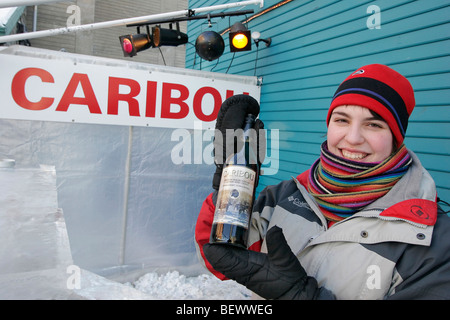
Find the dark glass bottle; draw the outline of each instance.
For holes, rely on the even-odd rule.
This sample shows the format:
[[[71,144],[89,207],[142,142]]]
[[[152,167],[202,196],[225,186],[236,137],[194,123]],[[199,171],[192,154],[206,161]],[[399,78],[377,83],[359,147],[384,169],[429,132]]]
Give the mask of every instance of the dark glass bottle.
[[[242,137],[243,141],[242,146],[238,151],[230,156],[224,164],[217,199],[210,239],[211,243],[229,244],[245,248],[247,247],[247,231],[249,227],[256,187],[259,175],[259,167],[257,163],[257,158],[252,147],[256,146],[256,133],[253,128],[255,121],[255,116],[249,114],[246,119],[245,125]]]

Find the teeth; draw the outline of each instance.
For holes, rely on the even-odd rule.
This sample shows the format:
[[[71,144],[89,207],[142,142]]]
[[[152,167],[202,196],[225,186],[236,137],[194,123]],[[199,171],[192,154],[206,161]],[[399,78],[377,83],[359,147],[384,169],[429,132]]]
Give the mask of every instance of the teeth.
[[[348,158],[354,160],[360,160],[366,157],[368,155],[364,153],[355,153],[344,150],[342,150],[342,153],[345,158]]]

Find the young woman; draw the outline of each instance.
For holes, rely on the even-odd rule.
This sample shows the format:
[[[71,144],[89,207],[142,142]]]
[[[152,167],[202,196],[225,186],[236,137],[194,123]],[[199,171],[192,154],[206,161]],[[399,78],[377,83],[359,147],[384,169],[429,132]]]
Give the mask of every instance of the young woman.
[[[205,201],[196,224],[196,242],[199,256],[209,270],[222,279],[231,278],[243,284],[259,296],[269,299],[450,299],[450,218],[437,206],[437,193],[433,179],[421,164],[416,155],[403,144],[409,117],[415,105],[413,89],[406,78],[387,66],[375,64],[359,68],[343,81],[334,95],[327,117],[327,140],[322,144],[320,157],[308,170],[297,177],[266,188],[260,193],[254,205],[249,232],[249,250],[208,243],[214,211],[214,191]],[[224,103],[218,116],[217,129],[242,126],[241,115],[249,112],[260,113],[252,98],[240,96]],[[222,167],[218,166],[213,185],[217,186],[217,179]],[[224,123],[223,119],[236,119]]]

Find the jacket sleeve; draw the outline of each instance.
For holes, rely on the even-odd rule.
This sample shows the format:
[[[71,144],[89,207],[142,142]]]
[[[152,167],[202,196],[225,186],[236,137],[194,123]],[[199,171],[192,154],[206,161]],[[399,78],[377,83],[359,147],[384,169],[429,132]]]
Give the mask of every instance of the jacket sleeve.
[[[226,280],[226,277],[220,273],[214,270],[210,263],[206,260],[203,250],[203,245],[209,242],[212,225],[214,216],[215,206],[213,200],[213,193],[211,193],[204,201],[198,216],[195,229],[195,244],[198,258],[201,263],[212,273],[217,277],[222,280]]]
[[[446,214],[439,214],[434,228],[432,241],[429,247],[416,245],[407,247],[401,258],[397,263],[394,278],[394,287],[388,299],[399,299],[404,300],[421,299],[430,300],[443,299],[448,300],[450,298],[450,218]]]
[[[216,271],[206,259],[203,250],[203,245],[209,242],[210,236],[214,215],[215,207],[214,200],[216,197],[212,192],[204,201],[197,219],[195,230],[195,244],[198,257],[200,262],[212,273],[217,277],[222,280],[228,279],[222,274]],[[261,240],[258,235],[255,241],[250,241],[250,239],[256,238],[252,236],[249,236],[249,250],[258,251],[259,253],[261,246]]]

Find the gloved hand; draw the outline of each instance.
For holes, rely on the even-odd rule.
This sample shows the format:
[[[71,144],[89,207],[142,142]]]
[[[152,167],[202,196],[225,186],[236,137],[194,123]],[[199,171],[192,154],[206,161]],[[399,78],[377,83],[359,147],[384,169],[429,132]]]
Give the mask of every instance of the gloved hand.
[[[229,155],[233,154],[235,149],[240,150],[241,139],[226,139],[226,133],[227,129],[243,129],[245,124],[245,119],[248,114],[252,114],[257,117],[260,111],[260,107],[257,101],[249,95],[239,94],[226,99],[222,104],[218,114],[215,128],[214,151],[214,160],[216,167],[216,171],[213,178],[213,188],[217,190],[219,189],[223,166]],[[264,133],[264,126],[263,122],[256,118],[254,127],[257,134],[257,150],[254,150],[256,155],[258,155],[258,166],[264,161],[265,151],[265,136],[259,136]],[[221,135],[220,139],[217,135]]]
[[[264,298],[269,299],[299,299],[303,300],[312,299],[317,299],[320,291],[317,282],[314,278],[308,276],[298,260],[289,247],[280,227],[274,226],[266,233],[266,241],[268,250],[268,254],[261,253],[221,244],[205,244],[203,247],[204,254],[215,270],[220,272],[227,277],[236,281],[242,284],[255,293]]]

